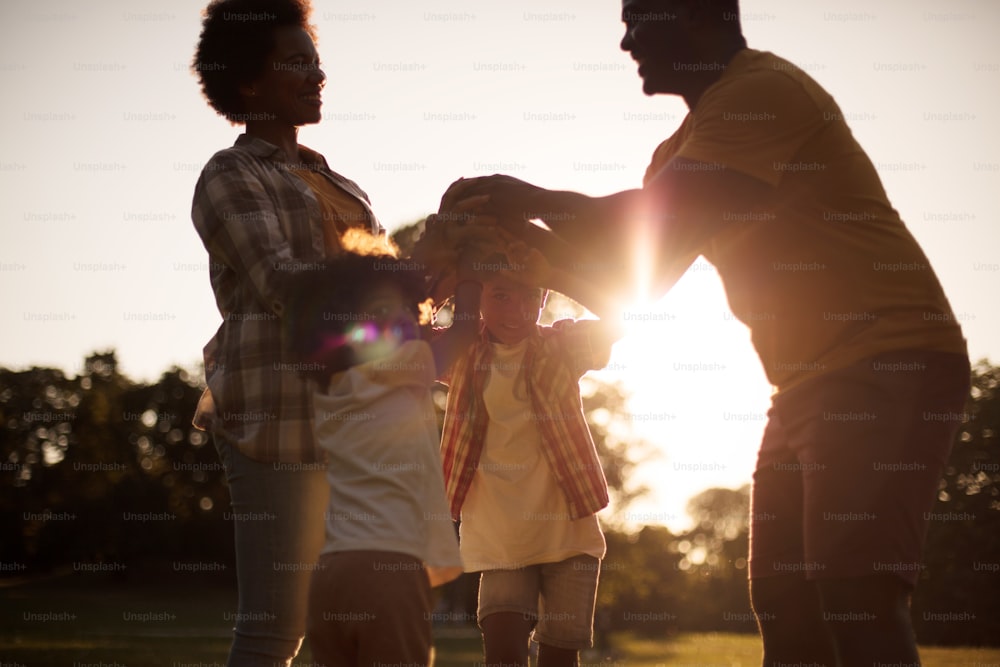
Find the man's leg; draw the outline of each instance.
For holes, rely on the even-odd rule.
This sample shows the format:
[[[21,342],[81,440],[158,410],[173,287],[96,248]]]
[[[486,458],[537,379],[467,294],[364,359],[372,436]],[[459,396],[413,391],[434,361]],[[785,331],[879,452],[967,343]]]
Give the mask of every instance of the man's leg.
[[[968,366],[960,356],[927,352],[900,352],[880,356],[830,374],[783,397],[776,397],[790,447],[803,468],[803,515],[804,551],[808,575],[817,581],[824,618],[835,639],[838,655],[843,665],[870,665],[876,662],[919,664],[906,597],[918,579],[928,511],[932,508],[941,471],[950,450],[957,423],[953,416],[961,411],[968,389]]]
[[[779,664],[814,664],[834,667],[838,664],[832,636],[824,620],[820,597],[816,584],[800,575],[753,578],[750,584],[751,601],[763,642],[763,667],[772,667]]]
[[[836,639],[842,665],[869,665],[873,663],[898,664],[916,667],[919,663],[915,637],[911,626],[908,584],[893,575],[876,575],[849,579],[825,579],[817,582],[824,609],[823,616]]]
[[[837,665],[833,639],[823,621],[821,602],[816,584],[805,577],[805,569],[819,567],[816,563],[805,563],[803,544],[803,467],[789,447],[787,431],[776,409],[771,409],[763,438],[753,479],[750,529],[750,594],[763,644],[763,666],[768,667],[778,664],[814,663],[831,666]]]

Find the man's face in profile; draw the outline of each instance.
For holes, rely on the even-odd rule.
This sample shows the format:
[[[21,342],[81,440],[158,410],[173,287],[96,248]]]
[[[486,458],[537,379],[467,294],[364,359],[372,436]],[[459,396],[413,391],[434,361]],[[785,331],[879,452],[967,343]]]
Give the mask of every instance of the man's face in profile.
[[[638,72],[643,81],[643,89],[647,96],[660,93],[677,94],[683,92],[682,85],[685,72],[692,70],[689,64],[693,59],[694,49],[692,48],[691,35],[684,17],[689,15],[682,0],[622,0],[622,20],[625,25],[625,34],[621,42],[621,48],[630,54],[639,65]]]

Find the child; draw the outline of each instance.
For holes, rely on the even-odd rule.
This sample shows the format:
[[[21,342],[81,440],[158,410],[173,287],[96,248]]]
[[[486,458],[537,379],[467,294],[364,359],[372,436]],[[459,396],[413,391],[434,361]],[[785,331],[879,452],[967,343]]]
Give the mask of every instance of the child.
[[[317,441],[328,455],[327,476],[331,487],[325,546],[311,580],[307,633],[317,664],[324,665],[429,664],[431,645],[431,587],[450,581],[462,572],[455,534],[443,491],[436,422],[430,391],[438,363],[448,363],[447,344],[475,337],[475,318],[460,320],[433,347],[421,338],[418,323],[419,305],[424,299],[424,274],[411,263],[384,256],[346,255],[288,278],[287,339],[293,342],[302,369],[320,382],[314,397],[314,429]],[[470,291],[477,297],[479,286],[467,281],[458,286],[456,300],[460,312],[468,306]]]
[[[446,380],[450,385],[441,447],[446,488],[453,518],[461,518],[461,554],[466,571],[481,571],[478,618],[483,633],[486,665],[526,665],[530,632],[539,644],[539,667],[577,664],[579,650],[590,646],[600,561],[605,552],[605,541],[595,513],[608,504],[607,484],[582,410],[578,381],[587,370],[605,366],[618,333],[613,325],[598,320],[562,321],[551,327],[536,324],[545,299],[542,283],[594,307],[594,291],[571,275],[551,269],[539,252],[522,246],[508,253],[517,263],[504,257],[485,267],[499,273],[484,282],[480,306],[483,326],[479,340],[457,359]]]

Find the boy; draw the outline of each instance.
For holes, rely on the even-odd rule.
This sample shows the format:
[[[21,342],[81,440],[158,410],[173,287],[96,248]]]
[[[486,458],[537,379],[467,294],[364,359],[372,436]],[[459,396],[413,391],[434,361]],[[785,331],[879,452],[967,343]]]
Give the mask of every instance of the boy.
[[[443,491],[436,424],[430,392],[438,364],[449,363],[448,351],[453,344],[467,345],[475,334],[474,318],[466,317],[431,345],[421,338],[418,317],[423,296],[424,274],[389,256],[346,255],[288,279],[287,338],[294,344],[301,368],[318,381],[320,389],[314,394],[314,436],[328,457],[327,476],[331,487],[325,545],[311,580],[307,634],[318,665],[428,664],[431,647],[431,588],[457,577],[462,571],[454,530]],[[456,309],[463,313],[479,286],[467,281],[457,287]],[[461,266],[458,270],[463,279],[469,276]]]

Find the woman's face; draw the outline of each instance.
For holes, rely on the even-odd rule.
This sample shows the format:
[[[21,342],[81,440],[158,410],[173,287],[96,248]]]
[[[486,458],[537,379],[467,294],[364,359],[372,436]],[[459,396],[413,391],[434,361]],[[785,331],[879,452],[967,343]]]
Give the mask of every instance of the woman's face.
[[[246,87],[244,95],[249,119],[277,121],[296,127],[306,124],[317,123],[321,118],[321,93],[327,77],[320,67],[318,54],[312,39],[306,31],[298,27],[285,26],[275,29],[275,46],[263,71],[253,83]]]

